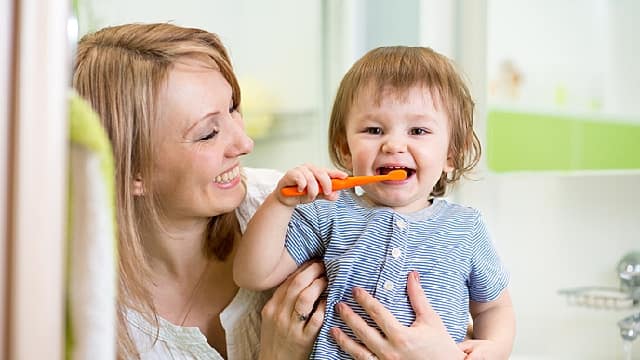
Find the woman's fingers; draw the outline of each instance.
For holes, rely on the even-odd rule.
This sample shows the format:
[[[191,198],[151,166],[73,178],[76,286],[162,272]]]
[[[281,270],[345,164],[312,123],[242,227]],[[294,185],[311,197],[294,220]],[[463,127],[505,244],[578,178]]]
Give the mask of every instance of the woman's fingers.
[[[435,321],[440,321],[440,318],[431,306],[421,286],[418,271],[413,271],[409,273],[407,281],[407,291],[409,299],[416,316],[414,324],[418,325]]]
[[[327,286],[327,279],[324,277],[317,278],[299,294],[294,306],[294,309],[297,314],[307,317],[313,312],[314,305],[323,292]]]
[[[366,347],[373,350],[380,349],[383,345],[384,339],[381,333],[376,329],[369,326],[364,319],[354,312],[349,306],[344,303],[338,303],[336,306],[336,310],[342,319],[349,328],[352,329],[356,337],[362,341]]]
[[[394,316],[377,300],[362,288],[356,287],[353,290],[354,299],[361,305],[363,309],[387,336],[391,336],[402,328],[402,326]]]
[[[445,327],[440,317],[432,307],[424,291],[421,286],[419,274],[416,270],[409,273],[407,280],[407,291],[409,299],[416,316],[413,326],[417,327],[426,326],[432,327],[436,329],[440,329],[444,332]]]
[[[289,309],[292,316],[303,324],[307,320],[313,309],[314,304],[326,287],[327,283],[326,278],[323,276],[324,272],[324,267],[322,263],[318,261],[314,261],[306,263],[295,272],[290,275],[287,280],[285,300],[283,306]]]
[[[323,320],[326,306],[321,302],[312,314],[307,313],[313,309],[313,302],[319,297],[326,285],[326,281],[323,276],[325,268],[321,262],[313,261],[304,264],[287,278],[275,291],[272,297],[264,306],[262,312],[261,351],[265,358],[282,358],[269,355],[274,354],[289,359],[307,359]],[[309,319],[302,319],[296,312],[296,307],[300,309],[307,309],[307,305],[309,310],[304,310]]]
[[[314,285],[314,281],[319,278],[323,278],[324,271],[324,267],[320,261],[311,261],[302,265],[283,282],[275,291],[271,299],[263,309],[264,315],[272,317],[276,314],[281,314],[278,316],[286,316],[291,317],[296,307],[296,303],[300,294],[311,285],[310,293],[317,293],[321,283]]]
[[[304,289],[310,286],[313,282],[324,274],[324,267],[320,261],[311,261],[303,265],[288,277],[284,282],[288,285],[286,290],[287,296],[292,299],[296,299]]]
[[[316,337],[321,327],[324,320],[324,316],[326,311],[326,301],[322,300],[318,304],[316,308],[310,316],[304,328],[304,332],[309,336]]]
[[[330,332],[332,336],[340,347],[343,350],[353,357],[354,359],[363,360],[369,360],[373,354],[367,348],[361,345],[351,338],[341,330],[337,327],[331,329]]]

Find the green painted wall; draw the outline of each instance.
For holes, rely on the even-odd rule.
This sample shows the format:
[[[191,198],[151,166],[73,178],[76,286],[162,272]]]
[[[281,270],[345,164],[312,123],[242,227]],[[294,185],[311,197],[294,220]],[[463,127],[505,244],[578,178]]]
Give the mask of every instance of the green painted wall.
[[[625,122],[614,119],[579,117],[495,110],[491,110],[488,115],[487,124],[487,142],[486,146],[488,165],[491,170],[498,172],[523,171],[564,171],[614,169],[640,169],[640,121]]]

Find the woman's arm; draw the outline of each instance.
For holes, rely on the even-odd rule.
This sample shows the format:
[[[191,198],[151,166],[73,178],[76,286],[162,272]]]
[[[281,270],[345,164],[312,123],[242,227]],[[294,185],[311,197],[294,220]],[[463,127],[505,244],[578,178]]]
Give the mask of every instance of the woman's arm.
[[[312,261],[303,265],[284,282],[278,287],[273,296],[262,310],[261,346],[260,360],[275,360],[284,359],[288,360],[307,359],[312,349],[313,344],[323,321],[325,310],[325,301],[317,301],[327,285],[322,262]]]
[[[378,359],[411,359],[434,360],[448,360],[465,359],[465,354],[455,343],[446,330],[440,318],[430,305],[420,285],[418,273],[414,271],[409,274],[407,288],[408,295],[416,315],[416,320],[410,327],[406,327],[399,323],[389,311],[369,294],[361,288],[354,288],[354,298],[371,317],[383,332],[369,326],[366,322],[344,303],[338,303],[336,310],[358,338],[365,346],[359,344],[348,336],[338,328],[332,328],[331,333],[341,348],[356,359],[361,360],[370,360],[374,354]]]

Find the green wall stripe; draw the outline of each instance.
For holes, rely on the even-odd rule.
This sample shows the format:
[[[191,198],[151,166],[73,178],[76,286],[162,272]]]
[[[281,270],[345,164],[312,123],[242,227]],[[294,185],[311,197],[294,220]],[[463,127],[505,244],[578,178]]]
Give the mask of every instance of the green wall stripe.
[[[640,169],[640,122],[625,122],[613,119],[584,118],[559,115],[514,112],[512,111],[492,110],[488,113],[487,124],[487,157],[489,169],[498,172],[521,171],[559,171],[614,169]]]

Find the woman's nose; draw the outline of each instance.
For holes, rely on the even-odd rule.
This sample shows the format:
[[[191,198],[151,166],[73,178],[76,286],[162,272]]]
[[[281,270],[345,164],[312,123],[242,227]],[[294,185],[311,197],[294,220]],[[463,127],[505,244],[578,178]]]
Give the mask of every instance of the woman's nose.
[[[249,153],[253,150],[254,143],[252,139],[246,133],[243,126],[242,119],[238,121],[234,122],[232,133],[232,140],[229,147],[229,156],[235,157],[245,155]]]

